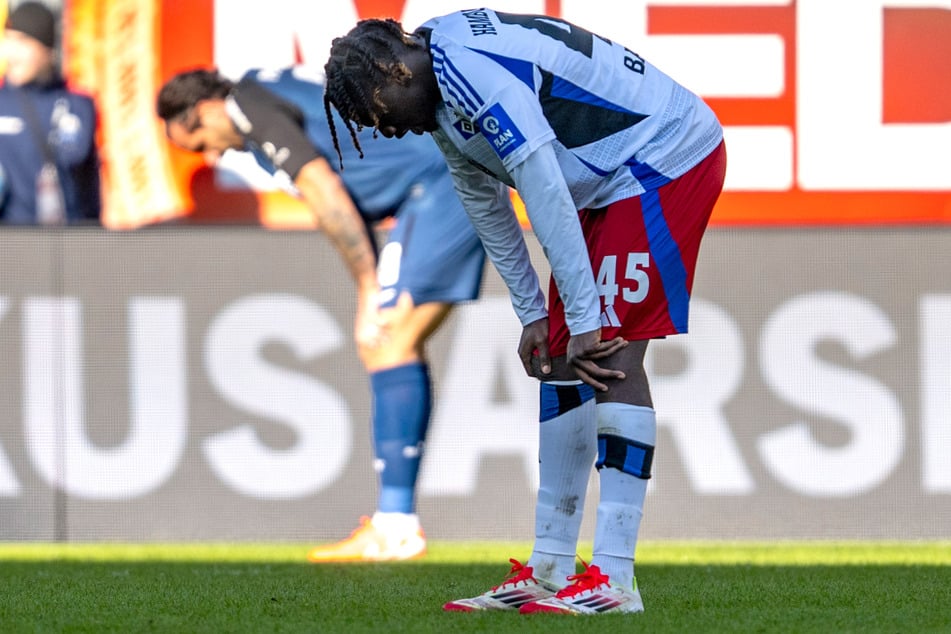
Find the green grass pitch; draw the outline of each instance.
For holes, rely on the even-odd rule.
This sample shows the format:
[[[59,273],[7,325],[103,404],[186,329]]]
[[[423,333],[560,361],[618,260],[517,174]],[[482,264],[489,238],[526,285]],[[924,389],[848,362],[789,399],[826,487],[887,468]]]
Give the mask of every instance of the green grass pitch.
[[[645,614],[578,617],[508,613],[442,613],[441,606],[446,600],[477,594],[500,582],[509,568],[508,557],[528,558],[529,543],[435,542],[424,560],[394,564],[312,565],[304,562],[307,544],[32,544],[0,543],[0,632],[91,632],[236,632],[536,632],[543,633],[613,631],[660,633],[673,632],[951,632],[951,542],[795,542],[763,543],[701,542],[643,542],[638,548],[637,575],[646,606]]]

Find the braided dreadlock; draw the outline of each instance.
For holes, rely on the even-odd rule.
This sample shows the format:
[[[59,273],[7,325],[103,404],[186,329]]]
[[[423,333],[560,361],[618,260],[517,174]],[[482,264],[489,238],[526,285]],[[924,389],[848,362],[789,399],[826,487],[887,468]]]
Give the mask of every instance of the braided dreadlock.
[[[331,108],[331,104],[339,112],[350,134],[352,142],[363,159],[363,152],[357,137],[357,132],[366,126],[376,127],[379,123],[378,111],[386,109],[379,99],[379,92],[391,80],[405,86],[412,76],[410,69],[400,60],[400,46],[415,48],[422,46],[404,31],[400,23],[392,19],[371,19],[361,21],[346,36],[333,39],[330,58],[325,67],[326,79],[324,103],[334,144],[342,170],[343,161]]]

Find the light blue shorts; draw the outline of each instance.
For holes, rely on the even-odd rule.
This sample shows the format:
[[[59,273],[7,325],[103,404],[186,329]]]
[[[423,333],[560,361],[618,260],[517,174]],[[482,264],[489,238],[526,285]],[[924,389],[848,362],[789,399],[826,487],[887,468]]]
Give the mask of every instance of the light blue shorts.
[[[415,184],[395,215],[395,223],[380,254],[378,268],[378,278],[381,286],[380,307],[389,307],[395,304],[400,294],[405,290],[409,292],[415,305],[433,302],[453,304],[476,299],[480,290],[485,258],[484,250],[456,194],[450,177],[447,172],[442,176]]]

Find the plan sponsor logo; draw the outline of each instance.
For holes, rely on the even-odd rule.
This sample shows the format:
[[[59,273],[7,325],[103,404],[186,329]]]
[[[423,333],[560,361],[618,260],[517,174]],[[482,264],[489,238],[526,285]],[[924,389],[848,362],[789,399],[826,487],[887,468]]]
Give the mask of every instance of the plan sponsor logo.
[[[499,157],[503,159],[525,142],[525,138],[511,120],[501,105],[495,104],[489,108],[485,114],[479,119],[479,125],[485,137],[490,143]]]

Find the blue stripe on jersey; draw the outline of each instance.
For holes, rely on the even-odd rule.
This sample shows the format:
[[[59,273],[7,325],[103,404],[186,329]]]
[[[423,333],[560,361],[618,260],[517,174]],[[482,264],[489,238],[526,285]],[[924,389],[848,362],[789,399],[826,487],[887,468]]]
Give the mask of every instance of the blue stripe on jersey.
[[[645,120],[646,115],[630,112],[604,100],[566,80],[544,70],[538,70],[541,80],[538,95],[544,117],[548,121],[558,140],[568,149],[592,145],[619,133],[624,134],[641,121]]]
[[[469,119],[473,119],[475,115],[473,109],[464,103],[465,99],[450,87],[442,78],[442,77],[437,70],[438,83],[443,86],[448,96],[447,103],[454,109],[458,109],[464,112]]]
[[[511,58],[481,50],[467,47],[474,52],[481,54],[491,59],[496,62],[508,71],[532,90],[535,91],[534,78],[534,64],[528,61]]]
[[[438,83],[443,86],[451,101],[451,105],[455,106],[464,111],[468,118],[473,119],[477,108],[469,99],[466,95],[455,89],[453,85],[449,83],[446,75],[442,72],[442,68],[434,64],[433,68],[437,76]]]
[[[588,104],[638,117],[638,121],[644,119],[645,115],[628,110],[616,104],[606,100],[559,76],[553,75],[551,92],[550,96]]]
[[[455,88],[460,99],[472,110],[468,113],[470,117],[474,115],[484,103],[478,93],[445,55],[445,51],[436,46],[432,46],[434,65],[434,71],[438,66],[442,71],[437,73],[441,83],[451,92]]]
[[[602,169],[586,161],[580,157],[574,154],[575,158],[576,158],[593,172],[598,175],[603,177],[608,176],[611,172]]]
[[[658,189],[649,189],[640,196],[646,230],[651,252],[657,265],[667,299],[669,316],[677,332],[687,332],[689,293],[687,289],[687,274],[678,245],[674,239],[664,216]]]
[[[624,163],[629,166],[632,174],[641,184],[646,190],[657,189],[671,181],[669,178],[658,172],[648,164],[638,162],[633,157]]]

